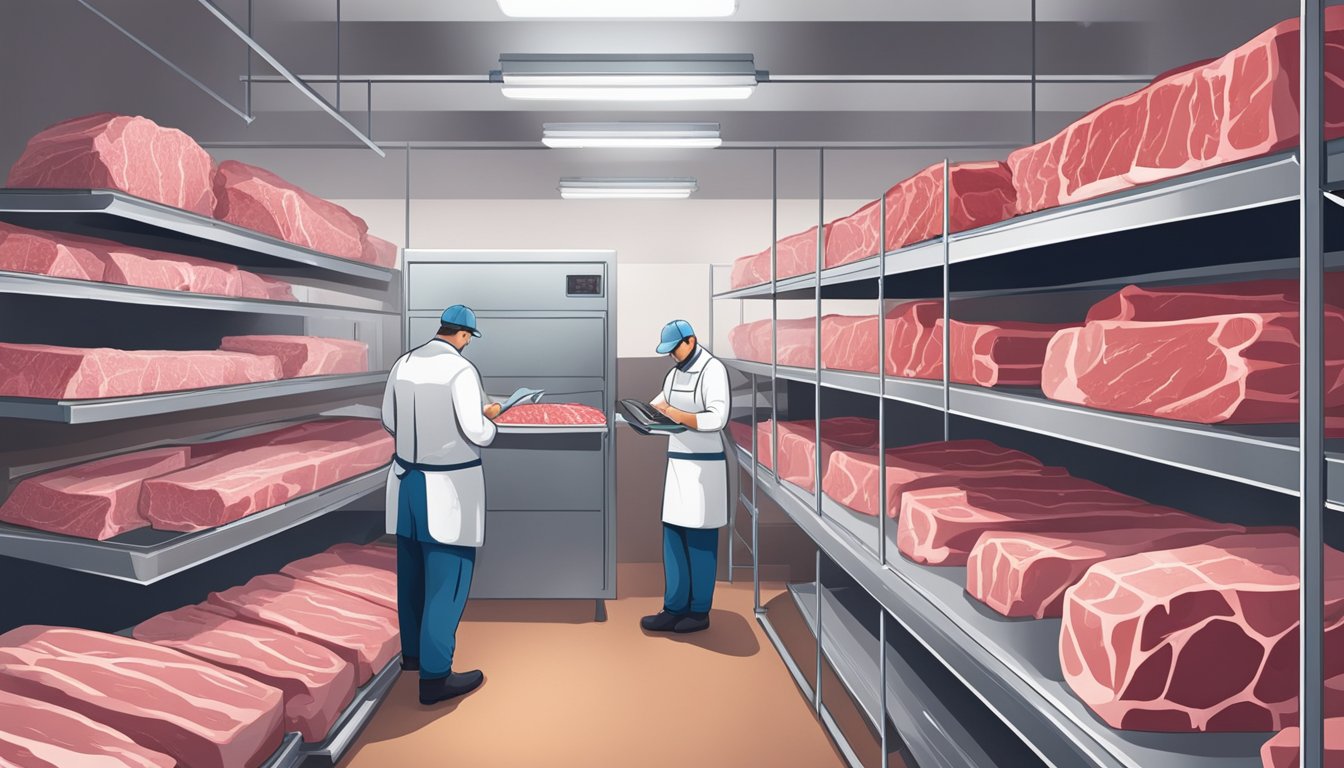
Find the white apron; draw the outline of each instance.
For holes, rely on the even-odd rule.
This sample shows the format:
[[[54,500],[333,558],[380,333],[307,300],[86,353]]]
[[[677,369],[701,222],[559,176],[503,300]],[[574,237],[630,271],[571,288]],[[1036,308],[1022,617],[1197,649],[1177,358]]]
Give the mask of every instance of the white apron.
[[[425,472],[426,504],[429,533],[437,542],[461,546],[478,547],[483,545],[485,525],[485,482],[482,468],[478,466],[449,472]],[[408,471],[394,463],[389,473],[386,495],[386,530],[395,534],[398,518],[400,479]]]
[[[689,528],[708,529],[723,527],[728,523],[729,475],[726,459],[702,460],[675,458],[675,454],[704,454],[725,452],[724,431],[702,432],[688,429],[684,432],[670,434],[662,513],[662,522]],[[700,384],[704,366],[711,357],[706,354],[687,371],[673,370],[670,390],[666,394],[667,403],[677,409],[693,413],[703,412],[705,408],[704,396]]]

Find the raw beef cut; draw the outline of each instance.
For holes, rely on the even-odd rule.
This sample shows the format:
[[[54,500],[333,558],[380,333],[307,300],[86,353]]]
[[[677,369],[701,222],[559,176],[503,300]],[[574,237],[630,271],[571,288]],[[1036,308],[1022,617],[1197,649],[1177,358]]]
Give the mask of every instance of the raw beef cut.
[[[279,689],[284,695],[284,729],[301,733],[306,742],[323,741],[341,712],[353,699],[355,691],[355,669],[327,647],[268,626],[230,618],[194,605],[150,618],[133,629],[135,639],[173,649]]]
[[[980,536],[987,531],[1031,532],[1037,531],[1076,532],[1142,526],[1152,527],[1199,526],[1200,518],[1172,509],[1150,504],[1089,481],[1068,476],[1040,474],[1011,477],[962,477],[955,487],[935,487],[909,491],[903,494],[896,542],[903,555],[916,562],[932,565],[964,565]]]
[[[393,555],[390,567],[369,564],[367,555],[361,557],[359,551],[366,548],[354,548],[353,554],[343,550],[331,550],[293,562],[283,568],[281,573],[295,579],[322,585],[364,599],[392,610],[397,610],[397,579],[395,569],[395,551],[390,547],[379,547]]]
[[[775,249],[776,281],[815,272],[817,261],[817,228],[813,227],[802,232],[784,238],[777,242]],[[767,248],[762,252],[737,259],[734,264],[730,285],[732,289],[743,288],[770,282],[771,249]],[[827,223],[823,237],[827,237],[831,225]]]
[[[385,466],[394,450],[392,439],[375,420],[359,419],[331,426],[310,436],[290,435],[263,446],[226,453],[183,470],[146,481],[141,496],[141,512],[157,530],[196,531],[223,525]]]
[[[1040,474],[1048,470],[1037,459],[1019,451],[1001,447],[984,440],[957,440],[919,444],[886,450],[887,514],[896,519],[904,492],[924,487],[955,486],[962,477],[973,476]],[[832,452],[823,477],[823,490],[834,501],[858,513],[876,517],[879,505],[878,456],[876,451],[837,450]]]
[[[1264,768],[1300,768],[1300,729],[1295,726],[1283,730],[1270,739],[1261,749],[1261,760]],[[1327,717],[1324,724],[1324,768],[1344,768],[1344,717]]]
[[[832,223],[825,250],[825,267],[831,268],[878,255],[881,241],[881,201],[877,200],[867,204],[854,213]]]
[[[20,227],[0,222],[0,270],[42,275],[61,278],[94,281],[103,281],[106,268],[105,261],[97,251],[65,241],[64,237],[47,232]]]
[[[815,491],[816,465],[816,423],[811,420],[778,422],[778,451],[780,466],[777,476],[810,492]],[[873,449],[878,441],[877,420],[857,417],[838,417],[821,420],[822,448],[821,466],[824,473],[833,451],[848,449]],[[772,422],[767,420],[758,424],[758,447],[766,454],[757,458],[768,470],[772,468],[769,453],[772,428]]]
[[[727,427],[730,435],[734,442],[749,454],[752,449],[752,428],[751,424],[737,421],[729,421]]]
[[[186,468],[190,450],[185,447],[169,447],[136,452],[97,460],[59,469],[23,479],[0,508],[0,520],[22,526],[89,539],[104,540],[150,524],[140,513],[139,503],[143,480]]]
[[[816,352],[817,323],[814,318],[799,319],[781,320],[777,321],[778,340],[776,352],[778,366],[816,369]],[[769,328],[767,327],[764,334],[769,339]]]
[[[222,456],[263,447],[281,445],[309,440],[348,440],[352,432],[357,435],[367,433],[376,435],[379,423],[376,419],[354,418],[328,418],[305,421],[240,437],[197,443],[190,446],[191,452],[191,467]]]
[[[949,230],[954,233],[989,225],[1011,218],[1017,212],[1016,193],[1007,163],[995,161],[952,164],[949,170],[950,188]],[[943,167],[941,163],[929,167],[893,187],[886,195],[886,247],[891,251],[941,236],[943,229]]]
[[[187,256],[166,253],[104,241],[88,239],[81,243],[91,248],[100,248],[107,265],[104,280],[108,283],[165,290],[237,297],[243,294],[241,271],[235,266]]]
[[[879,361],[878,346],[878,326],[876,316],[825,315],[822,319],[821,335],[822,341],[822,367],[826,369],[877,373]],[[888,333],[893,329],[894,321],[888,320]]]
[[[167,755],[138,745],[124,734],[75,712],[41,700],[0,691],[0,764],[9,768],[70,768],[75,765],[93,768],[172,768],[177,762]]]
[[[217,201],[214,211],[215,218],[269,235],[305,248],[352,260],[361,260],[365,252],[366,222],[342,207],[312,195],[266,170],[231,160],[221,163],[215,173],[214,190]]]
[[[914,301],[901,304],[887,311],[892,323],[887,333],[885,356],[888,375],[907,378],[932,378],[931,372],[940,367],[942,355],[941,333],[935,338],[932,331],[937,326],[941,332],[943,309],[941,301]]]
[[[606,425],[606,418],[602,411],[590,406],[574,403],[540,403],[515,405],[496,420],[496,424],[507,425],[588,426]]]
[[[763,325],[767,328],[771,321],[767,320],[755,321],[736,326],[729,331],[729,343],[735,357],[740,360],[760,362],[768,362],[765,358],[768,354],[768,350],[764,353],[756,349],[754,342],[754,335]]]
[[[394,547],[374,543],[362,545],[343,543],[334,546],[327,550],[327,554],[335,556],[346,562],[384,570],[395,573],[397,560],[397,553]]]
[[[1055,618],[1061,616],[1065,591],[1080,580],[1092,565],[1101,561],[1140,553],[1191,546],[1245,531],[1237,526],[1208,523],[1194,526],[1158,527],[1130,527],[1093,531],[1022,533],[991,531],[984,533],[971,551],[967,564],[966,592],[1003,615],[1013,617]]]
[[[1298,539],[1294,533],[1242,534],[1202,545],[1112,559],[1094,564],[1081,581],[1066,592],[1060,641],[1060,658],[1065,681],[1084,703],[1113,728],[1149,731],[1269,731],[1295,725],[1298,714]],[[1344,640],[1344,552],[1325,548],[1324,647],[1337,649]],[[1324,673],[1328,679],[1344,672],[1344,654],[1326,653]]]
[[[109,398],[277,380],[281,377],[281,366],[277,357],[217,351],[127,351],[104,348],[77,348],[35,344],[0,343],[0,396],[52,399],[76,399]]]
[[[279,301],[296,301],[292,285],[284,281],[267,276],[240,270],[241,284],[240,296],[244,298]]]
[[[397,612],[346,593],[277,574],[257,576],[244,585],[210,595],[203,607],[208,610],[274,627],[328,647],[356,668],[356,685],[361,686],[391,661],[400,652]]]
[[[281,744],[282,695],[280,690],[173,650],[130,638],[78,629],[29,625],[0,635],[0,689],[67,708],[122,732],[142,746],[168,754],[182,764],[194,768],[232,768],[260,766]]]
[[[1047,348],[1056,334],[1068,326],[1011,321],[990,322],[966,322],[953,319],[949,344],[953,362],[950,382],[988,387],[1001,386],[1039,386]],[[941,380],[943,376],[942,363],[943,326],[941,303],[921,301],[901,305],[889,314],[887,362],[889,374],[906,378]]]
[[[1049,346],[1042,375],[1042,389],[1049,398],[1096,408],[1201,423],[1265,423],[1298,421],[1299,352],[1298,347],[1299,314],[1287,313],[1245,313],[1166,322],[1096,321],[1058,332]],[[1344,312],[1329,309],[1325,314],[1326,408],[1344,407]]]
[[[366,372],[368,368],[368,345],[363,342],[343,339],[307,336],[279,335],[252,335],[248,336],[227,336],[222,339],[220,347],[224,351],[276,356],[280,359],[284,378]]]
[[[771,249],[767,248],[763,251],[751,255],[738,258],[734,261],[730,279],[730,288],[734,290],[762,284],[770,281],[771,258]]]
[[[1150,287],[1131,285],[1093,305],[1087,316],[1087,321],[1110,320],[1141,321],[1146,322],[1183,320],[1227,314],[1297,312],[1300,283],[1293,280],[1258,280],[1223,284]],[[1326,272],[1325,277],[1325,302],[1336,308],[1344,308],[1344,273]]]
[[[397,260],[398,247],[393,243],[370,234],[366,235],[361,260],[381,267],[394,268]]]
[[[215,201],[211,186],[213,160],[208,153],[183,132],[160,126],[146,118],[99,113],[62,122],[43,130],[30,139],[22,155],[10,171],[6,186],[20,188],[92,189],[116,189],[141,198],[207,216],[213,213]]]
[[[1164,74],[1139,91],[1103,105],[1044,142],[1014,151],[1008,157],[1020,214],[1074,202],[1224,164],[1295,147],[1298,140],[1298,95],[1299,23],[1296,17],[1279,23],[1217,60],[1196,63]],[[1325,11],[1325,138],[1332,139],[1344,133],[1344,38],[1344,8],[1333,6]]]

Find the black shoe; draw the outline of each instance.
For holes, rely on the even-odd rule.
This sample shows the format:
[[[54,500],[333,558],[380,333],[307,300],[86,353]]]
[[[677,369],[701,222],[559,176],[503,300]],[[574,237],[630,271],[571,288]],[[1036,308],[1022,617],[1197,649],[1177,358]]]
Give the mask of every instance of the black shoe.
[[[410,656],[402,655],[401,668],[404,671],[417,671],[420,669],[419,658]]]
[[[483,683],[483,673],[477,669],[462,673],[452,673],[444,678],[420,681],[419,700],[422,705],[428,705],[458,697],[473,691]]]
[[[667,632],[672,631],[677,624],[684,616],[664,610],[655,615],[646,616],[641,619],[640,624],[643,630],[654,632]]]
[[[680,619],[674,626],[673,631],[679,634],[683,634],[697,632],[708,629],[710,625],[708,613],[692,613]]]

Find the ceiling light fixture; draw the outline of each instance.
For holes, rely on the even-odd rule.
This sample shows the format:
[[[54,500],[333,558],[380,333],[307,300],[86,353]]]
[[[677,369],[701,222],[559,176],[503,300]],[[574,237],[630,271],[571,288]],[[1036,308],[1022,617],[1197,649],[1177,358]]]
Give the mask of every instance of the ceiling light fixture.
[[[518,99],[625,101],[692,101],[748,98],[765,73],[757,73],[751,54],[654,56],[637,54],[549,55],[504,54],[500,58],[500,69],[491,73],[492,80],[503,84],[503,96]]]
[[[732,16],[737,10],[737,0],[498,0],[499,7],[506,16],[517,18],[703,18]]]
[[[613,122],[609,123],[548,123],[543,125],[543,143],[550,148],[716,148],[722,144],[717,123],[649,123]]]
[[[694,178],[598,178],[572,177],[560,179],[559,190],[563,199],[686,199],[699,188]]]

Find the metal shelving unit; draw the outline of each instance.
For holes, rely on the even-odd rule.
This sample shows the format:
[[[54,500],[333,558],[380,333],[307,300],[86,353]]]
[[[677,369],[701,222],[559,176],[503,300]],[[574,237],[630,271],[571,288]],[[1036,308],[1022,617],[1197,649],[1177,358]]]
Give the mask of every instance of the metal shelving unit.
[[[45,532],[8,524],[0,524],[0,555],[140,584],[151,584],[339,509],[382,488],[388,471],[384,467],[216,528],[190,533],[163,531],[147,528],[132,531],[106,541],[97,541]]]
[[[285,267],[305,266],[318,269],[331,279],[356,279],[388,284],[394,281],[398,271],[321,253],[228,223],[146,200],[115,190],[0,189],[0,219],[23,226],[88,234],[172,252],[224,261],[242,266]]]
[[[299,749],[305,768],[327,768],[337,765],[370,721],[391,690],[400,673],[401,656],[398,654],[368,682],[356,692],[355,696],[329,731],[327,739],[317,744],[302,743]]]
[[[147,417],[285,397],[349,390],[366,390],[383,387],[387,378],[387,370],[368,373],[307,377],[222,387],[119,398],[76,400],[44,400],[25,398],[0,397],[0,418],[47,421],[69,424],[80,424]]]

